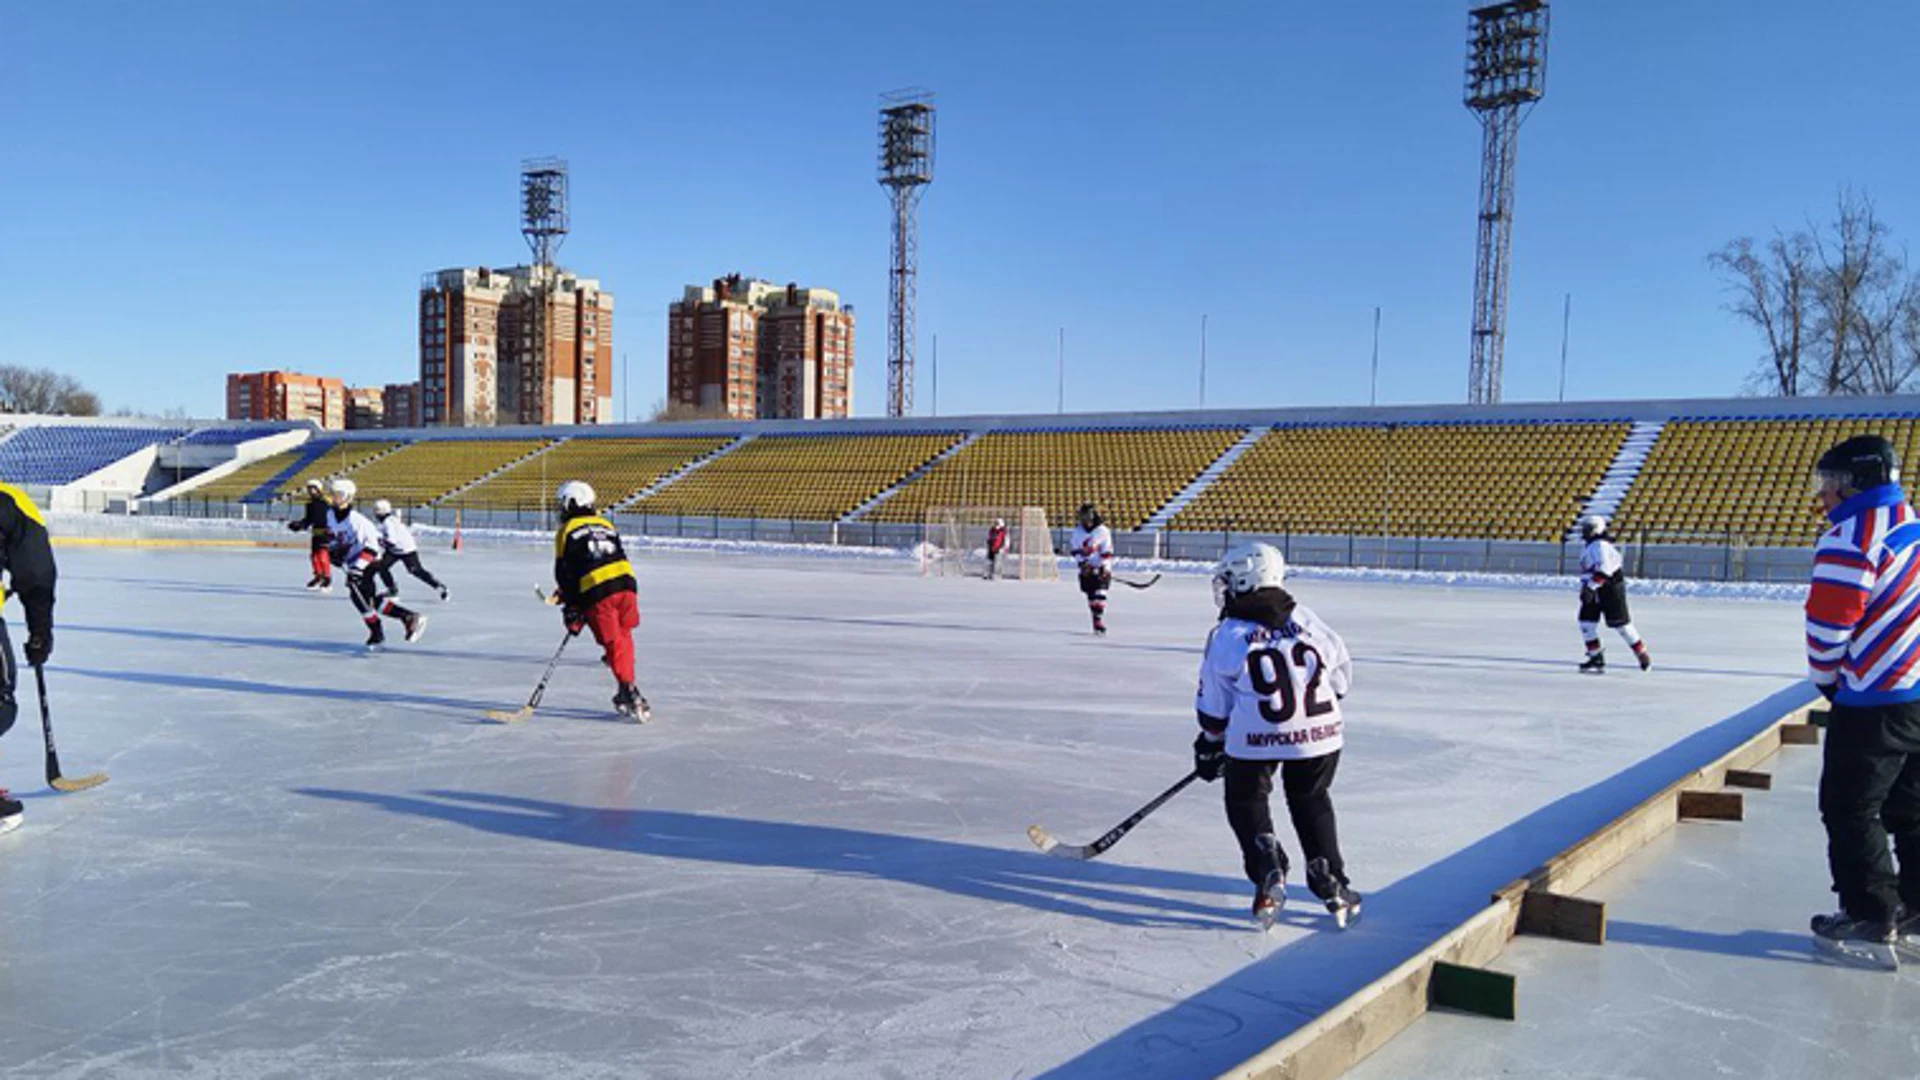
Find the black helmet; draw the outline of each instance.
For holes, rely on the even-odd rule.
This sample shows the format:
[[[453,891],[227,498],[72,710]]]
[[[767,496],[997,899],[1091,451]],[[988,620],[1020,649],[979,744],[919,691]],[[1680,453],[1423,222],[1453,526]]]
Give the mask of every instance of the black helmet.
[[[1092,503],[1084,503],[1077,510],[1077,521],[1081,528],[1090,530],[1101,524],[1100,516]]]
[[[1890,441],[1878,434],[1863,434],[1846,439],[1822,454],[1815,468],[1820,477],[1842,484],[1856,491],[1865,491],[1884,484],[1897,483],[1900,478],[1898,454]]]

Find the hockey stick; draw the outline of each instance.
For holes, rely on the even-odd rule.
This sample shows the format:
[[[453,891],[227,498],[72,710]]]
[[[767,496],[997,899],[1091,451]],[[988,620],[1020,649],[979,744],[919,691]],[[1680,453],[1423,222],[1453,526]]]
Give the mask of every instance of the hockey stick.
[[[1156,572],[1148,579],[1143,582],[1138,582],[1115,576],[1114,580],[1124,585],[1137,589],[1148,589],[1162,578],[1162,574]]]
[[[64,777],[61,773],[51,726],[50,711],[43,666],[35,664],[34,669],[39,699],[46,753],[45,768],[47,782],[55,791],[72,792],[94,788],[108,781],[106,773],[95,773],[73,778]]]
[[[1060,843],[1037,823],[1028,829],[1029,838],[1044,853],[1067,859],[1089,860],[1098,857],[1113,846],[1144,819],[1184,789],[1198,777],[1198,772],[1191,772],[1091,844],[1083,845],[1065,845]]]
[[[550,594],[537,584],[532,587],[535,595],[544,605],[557,606],[561,604],[562,600],[558,592]]]
[[[488,718],[500,722],[510,723],[523,721],[530,718],[542,699],[547,685],[567,645],[576,635],[570,631],[563,639],[550,661],[526,704],[518,710],[489,710],[486,714]]]

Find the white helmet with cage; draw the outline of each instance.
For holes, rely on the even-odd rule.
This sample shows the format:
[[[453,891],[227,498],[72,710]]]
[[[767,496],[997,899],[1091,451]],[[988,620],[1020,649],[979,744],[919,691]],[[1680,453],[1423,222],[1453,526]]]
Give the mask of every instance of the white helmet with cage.
[[[1248,542],[1237,545],[1223,554],[1214,567],[1212,583],[1216,607],[1224,607],[1229,600],[1265,588],[1278,588],[1284,583],[1286,565],[1283,554],[1269,543]]]
[[[562,516],[582,512],[591,512],[596,504],[596,495],[591,486],[584,481],[570,480],[561,484],[556,491],[555,496],[556,505]]]
[[[357,493],[357,484],[349,478],[342,477],[333,480],[330,486],[330,501],[337,508],[344,509],[351,505]]]
[[[1591,540],[1605,535],[1609,525],[1608,518],[1598,514],[1589,514],[1581,517],[1577,523],[1580,534],[1583,540]]]
[[[393,514],[393,507],[388,499],[382,498],[374,501],[373,508],[376,518],[383,519]]]

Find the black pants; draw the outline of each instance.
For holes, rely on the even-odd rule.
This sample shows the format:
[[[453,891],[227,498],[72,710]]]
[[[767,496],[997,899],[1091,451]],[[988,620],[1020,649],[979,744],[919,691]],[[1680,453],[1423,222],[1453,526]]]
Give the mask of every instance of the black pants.
[[[390,600],[382,601],[376,593],[375,574],[381,565],[377,562],[362,568],[350,569],[346,576],[348,594],[355,608],[370,627],[378,627],[378,615],[384,615],[404,622],[415,615],[412,611]]]
[[[424,568],[416,551],[398,555],[391,553],[385,554],[375,568],[385,587],[387,592],[395,592],[397,588],[390,568],[397,562],[401,563],[413,577],[436,589],[443,588],[442,584]]]
[[[1828,835],[1828,855],[1833,887],[1846,914],[1877,922],[1893,918],[1903,901],[1909,910],[1920,914],[1920,702],[1877,706],[1834,706],[1828,725],[1819,790],[1819,807]],[[1900,858],[1897,872],[1889,842],[1890,835]]]
[[[1274,834],[1270,805],[1274,772],[1279,771],[1289,813],[1306,862],[1325,858],[1332,876],[1343,884],[1348,882],[1338,845],[1335,813],[1329,790],[1339,762],[1339,750],[1316,758],[1278,762],[1228,758],[1223,769],[1226,813],[1243,855],[1243,866],[1250,881],[1260,885],[1270,870],[1285,868],[1285,859],[1276,842],[1274,852],[1280,852],[1280,866],[1273,865],[1273,855],[1255,839]]]
[[[1097,625],[1101,623],[1105,611],[1108,592],[1111,584],[1111,571],[1104,568],[1098,569],[1083,567],[1079,573],[1079,588],[1086,597],[1093,621]]]
[[[4,735],[14,724],[19,709],[16,697],[17,679],[17,666],[12,646],[4,620],[0,620],[0,735]]]

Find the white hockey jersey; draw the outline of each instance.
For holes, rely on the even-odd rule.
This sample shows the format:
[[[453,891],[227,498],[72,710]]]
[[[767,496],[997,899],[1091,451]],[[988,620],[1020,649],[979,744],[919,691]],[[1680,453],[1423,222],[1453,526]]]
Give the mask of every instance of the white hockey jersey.
[[[1076,563],[1083,568],[1100,569],[1108,567],[1114,559],[1112,536],[1107,526],[1100,524],[1090,531],[1076,525],[1071,536],[1071,550]]]
[[[384,548],[395,555],[402,556],[418,551],[418,545],[410,529],[397,513],[389,515],[376,524]]]
[[[1580,559],[1581,582],[1583,587],[1598,587],[1623,568],[1623,559],[1618,549],[1607,539],[1601,537],[1588,542],[1583,549]]]
[[[1226,617],[1211,631],[1200,669],[1196,709],[1207,717],[1226,718],[1225,751],[1229,757],[1244,760],[1294,760],[1321,757],[1343,747],[1343,719],[1340,702],[1351,686],[1351,660],[1342,638],[1305,607],[1296,606],[1287,625],[1276,630],[1255,622]]]
[[[328,511],[328,523],[332,547],[345,550],[345,556],[341,561],[342,566],[349,569],[367,565],[379,559],[384,551],[379,529],[366,516],[351,507],[344,512],[335,508]]]

